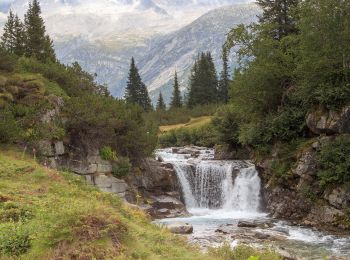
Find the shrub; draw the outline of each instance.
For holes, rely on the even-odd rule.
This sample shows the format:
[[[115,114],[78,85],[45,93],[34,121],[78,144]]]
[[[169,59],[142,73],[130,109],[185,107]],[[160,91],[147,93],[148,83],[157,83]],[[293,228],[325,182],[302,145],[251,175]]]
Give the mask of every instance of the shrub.
[[[330,142],[322,147],[318,154],[318,158],[320,165],[321,170],[318,175],[321,181],[321,184],[324,185],[331,183],[335,183],[342,184],[346,182],[350,181],[350,136],[347,135],[337,137],[334,141]]]
[[[20,222],[17,223],[11,222],[3,224],[0,224],[0,250],[1,254],[11,256],[18,256],[25,253],[30,249],[31,245],[31,239],[29,230]]]
[[[22,130],[20,126],[18,124],[14,115],[9,108],[4,108],[6,109],[0,109],[0,143],[10,143],[16,141],[22,134]]]
[[[130,173],[132,165],[131,167],[131,164],[129,158],[125,157],[120,157],[122,158],[119,158],[117,163],[113,166],[113,176],[117,178],[121,178],[126,176]]]
[[[16,64],[16,60],[17,58],[13,55],[8,53],[0,47],[0,70],[3,70],[11,72],[14,70]]]
[[[111,147],[107,146],[106,146],[101,149],[100,150],[100,155],[103,160],[114,161],[117,159],[117,155],[115,151],[113,151]]]
[[[11,222],[25,221],[31,218],[33,215],[31,211],[25,207],[24,207],[13,202],[5,202],[4,204],[0,204],[0,221],[3,222]]]

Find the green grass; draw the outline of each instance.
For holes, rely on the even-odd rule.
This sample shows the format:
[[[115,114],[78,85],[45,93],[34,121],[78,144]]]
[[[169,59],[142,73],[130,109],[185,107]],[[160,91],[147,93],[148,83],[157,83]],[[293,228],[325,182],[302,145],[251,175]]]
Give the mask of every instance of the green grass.
[[[179,124],[169,125],[160,126],[160,132],[163,133],[170,132],[168,131],[175,130],[181,128],[197,128],[207,124],[210,123],[213,117],[214,116],[200,116],[202,117],[193,118],[192,117],[188,123]]]
[[[20,153],[11,151],[1,151],[0,156],[0,218],[0,243],[1,259],[9,259],[16,254],[22,259],[53,259],[58,258],[71,259],[79,256],[79,259],[208,259],[196,249],[186,243],[182,238],[174,236],[164,229],[150,224],[150,220],[142,212],[130,208],[125,205],[115,196],[103,193],[85,184],[82,179],[71,174],[47,169],[28,159],[22,159]]]

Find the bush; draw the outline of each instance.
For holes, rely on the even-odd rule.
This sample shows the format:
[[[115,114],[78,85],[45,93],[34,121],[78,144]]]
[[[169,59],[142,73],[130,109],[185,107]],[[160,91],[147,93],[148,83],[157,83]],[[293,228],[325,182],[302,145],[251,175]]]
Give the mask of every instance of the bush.
[[[11,256],[18,256],[25,253],[29,250],[31,246],[31,242],[30,233],[21,222],[16,223],[10,222],[11,223],[0,224],[0,250],[1,254]]]
[[[114,161],[117,159],[117,155],[115,151],[113,151],[111,147],[107,146],[103,147],[100,151],[100,155],[103,160]]]
[[[350,181],[350,135],[345,135],[343,136],[338,136],[335,140],[330,142],[322,147],[318,154],[318,159],[320,164],[321,170],[318,175],[321,181],[322,185],[333,183],[343,184],[344,183]]]
[[[23,133],[21,128],[17,122],[15,117],[11,110],[8,108],[4,108],[6,109],[0,109],[0,143],[11,143],[19,139]]]
[[[0,47],[0,70],[9,71],[7,72],[12,72],[15,68],[17,58],[13,55],[8,53]]]
[[[25,221],[31,218],[33,215],[31,211],[25,207],[24,207],[13,202],[6,202],[2,204],[0,204],[0,222],[12,222]]]
[[[113,176],[117,178],[122,178],[126,176],[130,173],[132,165],[131,167],[131,164],[129,158],[125,157],[120,157],[122,158],[119,158],[117,163],[114,165],[113,166]]]

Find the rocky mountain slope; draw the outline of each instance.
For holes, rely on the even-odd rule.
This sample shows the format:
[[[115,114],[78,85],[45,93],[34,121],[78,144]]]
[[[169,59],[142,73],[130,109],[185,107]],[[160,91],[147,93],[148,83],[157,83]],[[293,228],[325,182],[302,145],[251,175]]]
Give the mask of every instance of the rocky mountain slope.
[[[170,98],[171,87],[174,71],[178,70],[179,78],[183,91],[186,86],[190,68],[196,54],[201,51],[211,51],[218,69],[221,69],[221,47],[225,39],[225,35],[235,24],[244,23],[249,23],[255,20],[256,16],[259,11],[257,7],[251,3],[247,5],[238,5],[220,8],[209,12],[183,28],[170,34],[157,36],[150,40],[148,36],[132,35],[131,33],[123,35],[130,40],[118,45],[112,44],[106,44],[101,42],[93,43],[83,38],[77,38],[63,42],[57,42],[56,47],[57,53],[62,62],[67,63],[77,60],[87,70],[98,75],[98,81],[105,83],[109,86],[112,93],[116,96],[122,96],[124,92],[128,68],[129,68],[130,57],[134,56],[138,63],[141,75],[148,86],[153,100],[157,97],[159,90],[163,91],[166,100]],[[231,61],[234,65],[234,56]]]

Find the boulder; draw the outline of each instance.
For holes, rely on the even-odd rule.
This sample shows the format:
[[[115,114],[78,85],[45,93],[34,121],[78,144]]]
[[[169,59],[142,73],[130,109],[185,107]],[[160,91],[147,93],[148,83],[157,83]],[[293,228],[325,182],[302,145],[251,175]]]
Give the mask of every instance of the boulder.
[[[167,227],[170,231],[171,232],[175,234],[192,234],[193,232],[193,226],[189,224],[185,223],[174,223],[167,226]]]
[[[179,190],[177,181],[177,177],[175,171],[169,167],[164,167],[166,166],[162,163],[152,158],[148,158],[143,160],[140,167],[141,171],[139,172],[135,172],[132,176],[132,182],[135,187],[141,190],[145,190],[153,193],[153,192],[157,190],[161,192],[170,192]]]
[[[305,221],[309,221],[310,223],[314,223],[318,226],[334,226],[334,223],[336,223],[337,218],[344,215],[342,211],[327,205],[315,205],[305,219]]]
[[[129,187],[124,180],[122,180],[109,176],[102,174],[98,174],[100,175],[93,176],[91,181],[97,187],[101,190],[105,192],[114,193],[120,196],[120,197],[124,197],[125,196],[125,192],[128,191]]]
[[[256,232],[254,235],[254,237],[258,239],[263,240],[270,238],[270,235],[268,234],[263,233],[259,232]]]
[[[322,134],[339,134],[350,133],[350,106],[346,106],[340,111],[316,111],[308,114],[306,121],[307,125],[312,132],[319,135]]]
[[[305,175],[316,175],[317,173],[317,164],[316,155],[314,151],[307,151],[302,154],[297,163],[297,164],[296,168],[292,169],[292,172],[297,175],[301,177],[305,177]]]
[[[338,187],[334,189],[330,192],[323,197],[328,201],[330,205],[338,209],[344,209],[349,207],[350,205],[350,185],[348,184],[346,185],[343,186],[345,187]]]
[[[157,196],[159,197],[154,196],[152,197],[153,203],[150,205],[152,205],[152,209],[149,213],[152,217],[156,219],[167,218],[171,218],[184,216],[188,216],[188,213],[184,204],[179,200],[174,197],[163,195]]]
[[[254,222],[244,221],[239,221],[237,225],[239,227],[255,228],[258,227],[258,224]]]
[[[65,154],[65,150],[64,145],[62,141],[58,141],[54,143],[54,145],[55,155],[59,156]]]

